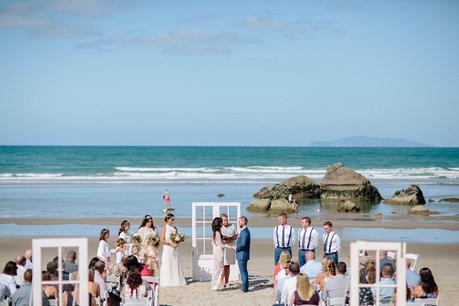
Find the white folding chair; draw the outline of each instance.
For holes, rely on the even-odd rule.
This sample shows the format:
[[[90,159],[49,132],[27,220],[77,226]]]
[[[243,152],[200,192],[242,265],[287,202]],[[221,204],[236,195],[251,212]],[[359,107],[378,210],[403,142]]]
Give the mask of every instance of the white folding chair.
[[[151,305],[154,306],[158,306],[159,304],[159,289],[160,281],[159,277],[153,276],[143,276],[142,278],[144,281],[149,283],[152,288],[151,292],[149,292],[151,300]]]
[[[387,258],[394,259],[396,259],[396,252],[388,251],[387,254]]]
[[[344,306],[345,304],[345,298],[327,298],[327,306]]]
[[[110,286],[106,286],[111,290],[112,288],[112,284],[116,284],[116,288],[120,289],[119,288],[121,287],[120,280],[121,282],[120,276],[112,275],[107,275],[106,278],[106,283]]]
[[[406,253],[405,257],[413,263],[410,266],[410,268],[413,272],[415,269],[415,268],[418,258],[419,254],[410,253]]]
[[[58,306],[57,300],[55,299],[50,299],[49,301],[49,305],[52,306]]]
[[[420,303],[425,306],[437,306],[438,304],[438,298],[426,298],[424,299],[419,298],[415,299],[415,302]]]

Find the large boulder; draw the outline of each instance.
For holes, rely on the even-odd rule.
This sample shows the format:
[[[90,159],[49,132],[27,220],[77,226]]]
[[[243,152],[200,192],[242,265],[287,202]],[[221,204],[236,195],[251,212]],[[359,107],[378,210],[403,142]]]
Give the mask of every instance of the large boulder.
[[[459,202],[459,198],[443,198],[438,202],[451,202],[451,203],[455,202]]]
[[[288,202],[289,195],[291,194],[298,204],[308,198],[318,198],[320,194],[320,186],[311,179],[305,176],[297,176],[285,180],[275,185],[263,187],[257,192],[253,196],[255,199],[248,205],[247,209],[254,211],[267,211],[278,212],[282,211],[289,212],[294,210]]]
[[[384,203],[391,204],[398,204],[415,206],[416,205],[422,205],[426,203],[426,202],[421,189],[416,185],[411,185],[407,188],[402,190],[396,191],[394,195],[389,199],[385,199]]]
[[[253,195],[255,198],[262,199],[268,198],[273,199],[286,199],[287,201],[289,195],[292,194],[294,199],[298,202],[300,202],[308,198],[319,198],[320,188],[318,184],[317,184],[311,179],[305,176],[297,176],[285,180],[277,184],[270,186],[264,187],[257,192]]]
[[[355,201],[374,202],[380,202],[382,198],[377,188],[373,186],[369,180],[360,174],[338,162],[332,166],[328,167],[325,175],[320,185],[320,196],[322,200],[338,200],[347,199]]]
[[[361,209],[359,205],[349,200],[347,200],[342,202],[338,205],[337,212],[360,212]]]

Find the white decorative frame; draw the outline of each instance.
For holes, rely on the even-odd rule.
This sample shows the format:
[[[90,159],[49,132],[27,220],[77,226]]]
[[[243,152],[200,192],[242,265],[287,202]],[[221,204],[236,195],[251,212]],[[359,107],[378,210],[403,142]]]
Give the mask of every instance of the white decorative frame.
[[[63,286],[68,284],[79,285],[79,294],[80,306],[89,306],[88,289],[88,243],[87,238],[54,238],[52,239],[32,239],[33,265],[33,276],[32,280],[33,286],[33,306],[42,306],[42,285],[50,284],[51,285],[58,285],[59,306],[63,306]],[[52,281],[42,281],[42,248],[58,248],[58,280]],[[63,280],[63,275],[62,258],[63,260],[62,248],[70,248],[68,247],[77,249],[78,267],[79,280],[75,281],[69,281]]]
[[[392,287],[396,288],[397,296],[397,306],[406,306],[406,267],[405,263],[406,243],[386,242],[377,242],[357,241],[350,244],[351,270],[350,281],[350,306],[359,306],[359,290],[361,287],[372,288],[385,288]],[[379,252],[381,251],[395,251],[396,269],[397,273],[396,280],[396,284],[392,285],[380,285],[379,273],[380,269]],[[376,251],[376,267],[377,275],[375,284],[360,284],[359,272],[360,268],[359,259],[361,251]],[[377,294],[375,298],[375,306],[381,305],[379,299],[379,290],[377,290]]]
[[[241,202],[192,202],[192,257],[193,279],[200,281],[207,281],[211,279],[212,271],[212,249],[206,250],[205,241],[211,241],[212,237],[206,237],[206,227],[211,226],[212,220],[206,220],[206,208],[212,208],[212,218],[219,217],[221,213],[227,213],[230,223],[235,223],[241,215]],[[237,264],[232,265],[230,271],[230,280],[239,280],[239,270]],[[197,216],[197,207],[202,207],[203,212],[202,216]],[[232,215],[230,212],[230,207],[236,207],[236,216]],[[198,249],[198,241],[203,241],[203,249]],[[198,236],[198,226],[202,228],[202,234]]]

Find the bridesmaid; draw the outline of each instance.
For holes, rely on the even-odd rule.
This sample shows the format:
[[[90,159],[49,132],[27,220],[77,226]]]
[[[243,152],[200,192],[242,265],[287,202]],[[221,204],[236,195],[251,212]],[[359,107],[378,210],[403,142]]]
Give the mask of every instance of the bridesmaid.
[[[142,245],[142,249],[139,255],[140,261],[144,263],[153,261],[157,258],[152,255],[157,253],[157,247],[153,246],[156,250],[152,250],[155,252],[148,252],[148,250],[152,248],[148,246],[148,240],[150,237],[155,238],[159,236],[156,231],[156,227],[154,225],[152,216],[146,215],[143,220],[141,225],[137,233],[140,237]],[[150,269],[150,273],[154,273],[154,269]]]
[[[238,237],[236,226],[233,224],[229,224],[228,219],[228,215],[224,213],[221,215],[222,221],[221,234],[223,237],[223,243],[230,247],[235,246],[234,242]],[[235,264],[235,252],[228,248],[224,248],[224,267],[223,269],[222,280],[225,288],[229,280],[230,272],[230,266]]]

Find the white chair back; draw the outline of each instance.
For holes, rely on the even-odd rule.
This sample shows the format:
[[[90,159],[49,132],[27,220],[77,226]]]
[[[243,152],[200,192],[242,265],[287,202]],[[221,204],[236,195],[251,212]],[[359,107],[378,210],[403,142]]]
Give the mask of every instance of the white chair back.
[[[438,298],[427,298],[423,299],[417,298],[419,299],[415,299],[415,302],[420,303],[425,306],[437,306],[438,304]]]
[[[344,306],[345,304],[345,298],[328,298],[327,301],[327,305],[330,306]]]
[[[415,269],[416,264],[418,259],[419,254],[410,253],[406,253],[405,257],[407,257],[405,258],[411,261],[410,270],[414,271]]]
[[[149,296],[151,300],[151,305],[154,306],[158,306],[159,304],[159,289],[160,283],[159,285],[160,279],[160,278],[156,276],[143,276],[142,278],[144,281],[149,283],[152,289],[152,290],[149,291]]]

